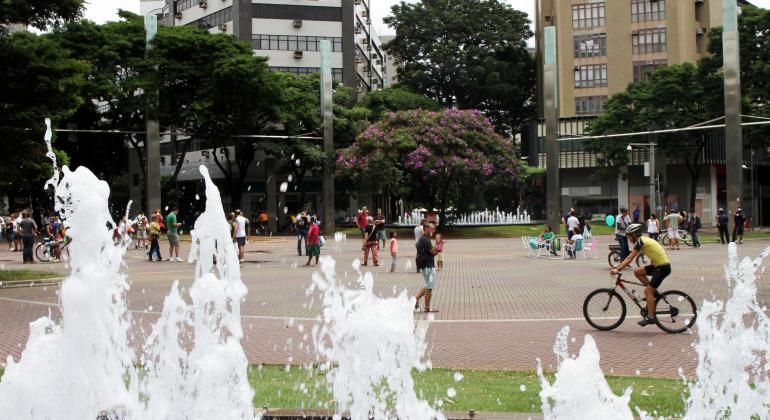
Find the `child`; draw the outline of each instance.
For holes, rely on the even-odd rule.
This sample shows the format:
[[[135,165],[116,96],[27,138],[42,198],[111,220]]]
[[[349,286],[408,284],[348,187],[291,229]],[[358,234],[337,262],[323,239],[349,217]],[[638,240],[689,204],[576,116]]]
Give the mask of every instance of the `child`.
[[[436,260],[436,270],[441,271],[443,267],[443,256],[444,242],[442,234],[436,234],[435,239],[436,240],[434,248],[435,248],[437,252],[435,260]]]
[[[152,222],[150,223],[149,228],[151,240],[150,249],[148,253],[149,261],[153,261],[153,255],[157,255],[157,261],[161,261],[162,259],[160,251],[159,241],[160,229],[159,224],[156,219],[153,218]]]
[[[395,231],[390,231],[390,252],[392,257],[392,261],[391,268],[390,272],[396,272],[397,256],[398,252],[398,248],[397,235]]]

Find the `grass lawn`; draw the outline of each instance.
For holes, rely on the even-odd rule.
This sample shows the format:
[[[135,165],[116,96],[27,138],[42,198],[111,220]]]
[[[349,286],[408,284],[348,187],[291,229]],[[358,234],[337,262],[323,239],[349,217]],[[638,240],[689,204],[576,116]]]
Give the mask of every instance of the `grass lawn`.
[[[61,275],[53,272],[48,272],[28,270],[21,269],[23,270],[0,270],[0,282],[28,281],[33,280],[39,280],[62,277]]]
[[[465,239],[482,238],[511,238],[523,236],[536,236],[543,232],[543,225],[518,225],[496,226],[470,227],[464,228],[450,227],[445,230],[445,236],[448,238],[461,238]],[[614,228],[610,228],[603,224],[596,224],[591,226],[593,235],[604,235],[614,233]],[[388,228],[387,231],[395,231],[399,237],[404,237],[409,238],[414,236],[413,227],[407,227],[405,228]],[[351,237],[360,236],[360,233],[356,227],[344,228],[340,230]]]

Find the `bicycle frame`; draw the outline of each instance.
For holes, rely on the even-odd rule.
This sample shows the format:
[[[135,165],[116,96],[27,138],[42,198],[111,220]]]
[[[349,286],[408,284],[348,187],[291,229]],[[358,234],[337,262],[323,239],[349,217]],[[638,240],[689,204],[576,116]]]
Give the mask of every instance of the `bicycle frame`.
[[[639,298],[635,295],[629,291],[629,289],[625,287],[625,284],[630,284],[644,287],[648,287],[640,282],[629,281],[622,278],[622,274],[618,273],[614,286],[613,290],[619,289],[623,291],[636,305],[640,310],[645,308],[640,302]]]

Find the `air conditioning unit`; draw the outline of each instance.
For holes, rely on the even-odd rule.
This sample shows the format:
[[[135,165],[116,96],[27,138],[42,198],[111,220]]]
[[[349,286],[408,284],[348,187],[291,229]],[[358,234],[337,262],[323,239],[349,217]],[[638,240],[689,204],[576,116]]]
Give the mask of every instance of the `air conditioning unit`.
[[[367,38],[363,38],[362,40],[362,44],[367,45],[369,44],[369,39]]]
[[[700,28],[696,28],[696,34],[699,35],[704,35],[706,33],[707,29],[706,28],[698,27]]]
[[[223,32],[227,30],[227,23],[223,23],[218,25],[218,29]]]
[[[354,30],[355,35],[356,34],[360,34],[362,32],[362,28],[360,26],[356,26]]]
[[[303,21],[301,20],[293,20],[293,27],[296,28],[300,28],[302,27]]]
[[[544,18],[544,19],[546,22],[550,22],[552,20],[552,16],[548,15],[547,14]]]
[[[697,4],[701,4],[704,3],[704,0],[695,0],[696,5]]]
[[[574,66],[573,69],[573,71],[578,71],[580,70],[579,66]]]
[[[357,86],[356,91],[358,93],[363,93],[364,91],[364,90],[363,86]]]
[[[354,5],[359,5],[361,4],[361,0],[354,0]]]
[[[303,57],[303,51],[301,51],[297,50],[299,51],[294,51],[294,57],[295,59],[299,59]]]
[[[210,154],[208,150],[205,150],[201,151],[202,158],[203,157],[209,160]]]
[[[363,61],[362,57],[358,56],[355,57],[355,62],[356,64],[360,64],[364,62]]]
[[[645,65],[653,65],[654,63],[654,61],[652,60],[646,60],[645,63]]]
[[[632,36],[633,35],[637,35],[638,34],[638,30],[635,29],[631,31]]]
[[[363,10],[365,11],[362,11],[361,15],[362,17],[367,18],[369,17],[369,13],[368,10]]]
[[[175,18],[179,20],[182,19],[183,15],[182,12],[178,12],[175,14]]]
[[[205,9],[208,7],[207,1],[201,1],[198,5],[200,8]]]

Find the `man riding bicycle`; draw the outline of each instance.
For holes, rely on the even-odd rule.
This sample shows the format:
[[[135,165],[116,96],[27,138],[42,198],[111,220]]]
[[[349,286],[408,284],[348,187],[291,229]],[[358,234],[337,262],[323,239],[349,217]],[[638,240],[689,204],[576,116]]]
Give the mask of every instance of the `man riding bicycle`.
[[[671,274],[671,262],[664,249],[656,240],[641,235],[643,228],[642,224],[635,223],[628,226],[626,233],[629,242],[635,244],[629,256],[616,268],[611,271],[612,275],[616,275],[622,270],[633,262],[640,252],[650,259],[651,264],[644,267],[640,267],[634,270],[634,274],[638,280],[646,286],[645,291],[647,306],[647,315],[638,323],[641,327],[655,323],[655,292],[665,278]],[[651,280],[646,277],[651,275]]]

